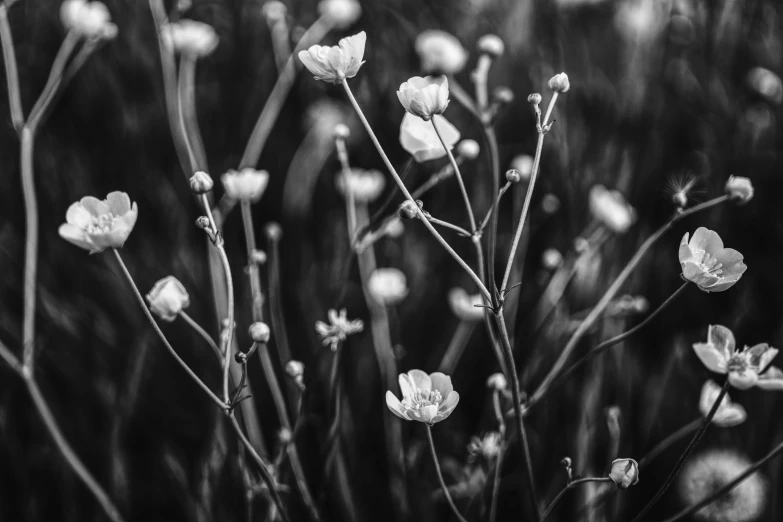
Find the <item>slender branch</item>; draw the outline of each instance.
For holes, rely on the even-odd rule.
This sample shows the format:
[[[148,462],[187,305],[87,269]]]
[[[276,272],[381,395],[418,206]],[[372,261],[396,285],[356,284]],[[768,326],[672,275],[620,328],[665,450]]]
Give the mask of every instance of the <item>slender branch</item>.
[[[10,110],[12,123],[18,134],[21,133],[24,122],[23,108],[21,101],[18,72],[12,33],[8,19],[8,9],[10,2],[5,2],[0,5],[0,40],[2,47],[6,72],[6,76]]]
[[[204,144],[201,136],[197,119],[195,93],[196,58],[185,53],[181,55],[180,60],[178,101],[181,123],[183,127],[183,131],[193,156],[195,169],[202,170],[207,170],[207,162]]]
[[[609,477],[588,477],[575,480],[571,482],[559,492],[543,513],[542,520],[546,520],[566,492],[576,486],[584,483],[593,482],[609,482],[613,480]]]
[[[34,365],[34,348],[38,254],[39,220],[38,206],[33,171],[33,158],[34,136],[33,131],[25,125],[22,129],[21,144],[21,171],[23,198],[24,198],[26,228],[24,278],[23,346],[23,365],[32,372]]]
[[[488,275],[487,282],[493,293],[491,301],[493,306],[498,305],[497,286],[495,271],[495,259],[497,247],[497,240],[499,211],[495,211],[490,214],[487,258],[487,271]],[[482,121],[482,127],[489,151],[490,164],[491,194],[499,194],[500,163],[497,139],[494,129],[491,124]]]
[[[704,419],[700,416],[689,423],[683,426],[668,436],[653,447],[643,458],[639,460],[639,468],[641,472],[649,463],[660,455],[664,451],[684,437],[698,429],[701,425]]]
[[[431,120],[432,125],[438,138],[447,154],[449,160],[451,164],[458,182],[467,212],[469,218],[470,228],[472,232],[476,232],[476,223],[470,200],[458,165],[450,149],[446,144],[437,125],[435,116],[433,116]]]
[[[467,522],[465,518],[461,515],[452,498],[445,483],[440,466],[435,448],[430,425],[425,423],[431,453],[438,478],[445,497],[451,509],[460,522]]]
[[[21,375],[23,368],[22,364],[16,356],[12,353],[10,349],[0,342],[0,355],[12,369]]]
[[[62,43],[55,58],[46,84],[43,90],[29,114],[26,125],[31,128],[34,134],[43,118],[44,113],[54,98],[57,91],[61,86],[64,70],[72,53],[79,42],[80,38],[75,32],[69,31]]]
[[[217,358],[222,364],[223,358],[223,353],[217,344],[207,332],[191,317],[185,311],[180,311],[179,316],[194,330],[209,344]]]
[[[470,237],[471,233],[464,229],[460,227],[439,219],[429,216],[428,218],[429,222],[443,227],[452,230],[465,237]]]
[[[488,211],[482,222],[479,226],[477,231],[480,233],[485,229],[489,222],[491,218],[493,212],[499,207],[500,201],[502,197],[507,191],[511,186],[511,182],[507,181],[505,185],[501,187],[495,200],[493,204]]]
[[[123,273],[130,285],[133,291],[137,301],[160,339],[177,362],[199,386],[207,395],[215,403],[223,410],[227,410],[227,403],[225,403],[212,392],[209,388],[180,357],[173,348],[159,327],[148,308],[131,275],[121,257],[117,249],[112,249],[116,259]]]
[[[499,496],[501,472],[506,446],[506,426],[500,403],[500,390],[493,390],[493,407],[499,426],[499,431],[501,435],[501,440],[499,452],[495,464],[493,484],[490,508],[489,522],[495,522],[496,518],[497,506]]]

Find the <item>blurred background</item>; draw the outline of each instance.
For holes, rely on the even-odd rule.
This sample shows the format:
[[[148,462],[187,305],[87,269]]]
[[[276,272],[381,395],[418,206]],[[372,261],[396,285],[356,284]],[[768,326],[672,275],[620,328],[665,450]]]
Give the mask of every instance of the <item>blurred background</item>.
[[[748,205],[723,204],[680,221],[644,258],[620,293],[643,297],[652,311],[681,285],[677,248],[683,234],[705,225],[744,255],[748,270],[738,285],[720,294],[702,293],[692,286],[639,334],[590,362],[531,412],[527,422],[539,495],[547,504],[566,483],[560,460],[569,455],[576,475],[605,475],[616,456],[640,458],[660,440],[698,417],[699,392],[709,373],[693,354],[692,343],[704,340],[710,323],[731,327],[740,346],[764,342],[781,346],[783,230],[780,136],[782,4],[771,0],[463,0],[448,2],[394,0],[362,3],[363,15],[350,29],[328,33],[326,45],[361,30],[367,31],[366,62],[350,85],[394,164],[401,168],[410,158],[397,141],[403,112],[395,93],[401,82],[422,72],[413,42],[425,28],[454,33],[471,56],[456,80],[470,93],[478,37],[494,32],[507,48],[489,71],[489,90],[506,85],[517,95],[496,117],[502,172],[521,154],[533,155],[537,136],[527,94],[540,91],[548,104],[547,79],[565,70],[572,88],[556,102],[553,130],[546,137],[525,240],[512,336],[524,391],[534,391],[574,329],[645,239],[673,214],[672,194],[687,184],[690,205],[719,196],[729,175],[750,177],[757,191]],[[237,442],[221,415],[162,348],[108,252],[91,256],[57,236],[69,204],[84,196],[125,190],[139,206],[139,219],[122,253],[143,294],[167,274],[179,278],[191,294],[190,314],[217,337],[219,328],[212,302],[206,242],[193,222],[200,213],[180,166],[169,130],[155,28],[147,2],[107,0],[119,36],[95,53],[67,88],[35,141],[35,177],[41,214],[37,333],[37,378],[65,435],[129,521],[265,520],[267,502],[260,488],[250,496]],[[257,166],[270,172],[269,188],[253,209],[259,245],[271,257],[263,226],[274,221],[282,226],[278,263],[262,266],[265,291],[277,281],[291,353],[305,364],[305,391],[296,441],[324,520],[383,521],[401,518],[390,485],[384,447],[384,418],[389,416],[369,326],[370,316],[348,240],[344,200],[335,186],[334,124],[344,122],[352,131],[347,145],[353,167],[384,169],[339,86],[324,84],[301,70]],[[184,16],[211,24],[221,40],[214,54],[198,62],[195,102],[212,176],[237,168],[244,146],[278,75],[262,1],[194,1]],[[54,447],[18,376],[0,365],[0,520],[103,520],[100,508]],[[453,286],[476,292],[466,275],[415,219],[399,237],[384,237],[375,244],[378,265],[402,269],[411,292],[388,313],[398,369],[435,371],[460,322],[448,305]],[[451,377],[462,399],[451,417],[433,429],[445,476],[458,506],[469,520],[486,520],[491,490],[491,463],[468,459],[470,437],[497,429],[485,379],[499,369],[482,323],[477,324]],[[19,172],[19,147],[2,81],[0,106],[0,340],[20,354],[25,220]],[[56,1],[21,0],[9,10],[26,113],[37,99],[64,35]],[[776,393],[753,389],[730,393],[748,411],[748,420],[737,428],[710,428],[694,455],[713,448],[753,462],[780,441],[780,401]],[[636,487],[612,496],[599,510],[580,509],[602,488],[585,487],[569,494],[552,520],[630,520],[655,493],[688,441],[682,440],[648,466]],[[452,520],[437,483],[421,423],[402,424],[410,520]],[[619,190],[636,210],[637,222],[624,234],[605,233],[597,249],[584,256],[573,250],[591,218],[588,194],[596,183]],[[734,499],[735,504],[693,520],[782,520],[780,461],[762,467],[757,485]],[[342,346],[340,420],[336,437],[329,435],[334,406],[328,381],[334,355],[319,339],[313,324],[342,306],[367,326]],[[478,140],[483,153],[462,170],[478,216],[484,216],[491,200],[488,161],[478,122],[454,100],[445,114],[465,138]],[[246,350],[251,319],[241,219],[237,208],[226,218],[224,235],[236,282],[239,346]],[[527,519],[532,514],[517,444],[510,445],[502,475],[498,520]],[[180,320],[162,327],[180,355],[215,390],[222,376],[208,347]],[[251,393],[267,447],[274,450],[280,425],[260,365],[250,358]],[[426,210],[442,219],[466,226],[458,185],[451,178],[423,197]],[[507,193],[500,211],[497,271],[503,269],[527,185],[523,181]],[[578,354],[635,325],[643,313],[608,313],[577,347]],[[288,1],[292,42],[318,17],[316,2]],[[688,504],[687,484],[677,483],[645,520],[659,520]],[[294,520],[308,519],[286,465],[280,471]],[[405,183],[415,188],[447,162],[443,159],[412,166]],[[561,300],[547,306],[552,279],[568,272]],[[470,242],[453,234],[445,237],[472,264]],[[402,200],[389,176],[386,185],[390,215]],[[751,518],[736,512],[752,500],[762,505]],[[544,255],[550,248],[562,254],[565,271]],[[296,390],[279,367],[287,392]]]

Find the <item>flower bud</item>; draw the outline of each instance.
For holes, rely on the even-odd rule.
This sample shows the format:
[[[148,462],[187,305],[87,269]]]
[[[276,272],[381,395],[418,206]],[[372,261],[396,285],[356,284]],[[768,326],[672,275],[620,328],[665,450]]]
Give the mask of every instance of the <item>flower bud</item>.
[[[267,255],[263,250],[254,249],[251,254],[251,260],[254,264],[261,265],[265,264],[267,260]]]
[[[623,458],[625,459],[617,459],[612,462],[612,469],[609,476],[615,483],[619,489],[626,489],[630,486],[635,485],[639,480],[639,474],[638,463],[633,459]]]
[[[570,83],[567,75],[563,72],[555,75],[550,79],[548,83],[548,87],[555,92],[560,93],[566,93],[570,88]]]
[[[361,6],[357,0],[321,0],[318,5],[318,11],[321,16],[327,18],[337,31],[346,29],[352,25],[358,20],[362,13]]]
[[[195,222],[197,227],[201,229],[208,230],[212,229],[211,228],[211,227],[209,219],[205,216],[199,216]]]
[[[754,192],[754,188],[750,180],[745,177],[733,176],[732,174],[727,181],[725,187],[726,194],[732,199],[741,204],[745,204],[753,198]]]
[[[269,327],[265,322],[258,321],[251,324],[248,330],[248,332],[252,340],[257,343],[266,343],[270,340],[271,332]]]
[[[107,8],[103,3],[96,1],[88,2],[84,0],[67,0],[61,4],[60,14],[62,22],[66,29],[86,38],[102,37],[111,31],[110,27],[114,26],[115,35],[117,29],[111,22],[110,14]]]
[[[285,370],[288,375],[294,378],[301,377],[303,376],[304,369],[304,365],[301,361],[295,360],[291,360],[285,365]]]
[[[287,15],[287,8],[283,2],[275,0],[271,0],[264,3],[262,7],[262,13],[266,19],[267,23],[271,26],[285,19]]]
[[[478,143],[474,140],[470,139],[466,139],[459,142],[456,147],[457,154],[463,158],[467,160],[472,160],[477,158],[480,152],[480,147]]]
[[[379,304],[387,306],[392,306],[400,302],[407,296],[409,292],[406,278],[403,272],[395,268],[378,268],[371,274],[367,283],[367,290],[371,297]]]
[[[221,180],[227,196],[236,200],[254,202],[258,201],[263,195],[267,187],[269,180],[269,173],[264,170],[258,170],[250,168],[245,168],[240,171],[230,170],[221,176]]]
[[[269,222],[265,227],[265,235],[269,241],[279,241],[282,239],[283,233],[281,226],[275,222]]]
[[[278,435],[278,440],[282,445],[286,445],[291,443],[293,439],[293,434],[291,430],[283,426],[278,432],[277,437]]]
[[[595,185],[591,190],[589,196],[589,203],[590,209],[594,217],[609,229],[616,233],[624,233],[636,222],[636,213],[632,206],[628,204],[620,192],[613,190],[609,190],[601,185]]]
[[[672,196],[672,201],[678,208],[682,209],[687,205],[688,199],[686,193],[683,191],[676,191]]]
[[[484,316],[484,308],[476,305],[484,305],[482,296],[479,294],[470,295],[467,291],[460,287],[456,287],[450,290],[448,297],[450,308],[456,317],[465,322],[470,322],[481,321]]]
[[[480,53],[485,54],[493,58],[499,58],[504,52],[504,42],[496,35],[489,34],[481,37],[477,43],[477,47]]]
[[[181,282],[171,275],[156,282],[152,289],[146,296],[151,311],[161,319],[168,322],[174,321],[179,313],[184,309],[188,307],[190,303],[188,294]]]
[[[539,105],[542,101],[542,96],[538,93],[533,93],[528,96],[527,100],[529,104],[534,105]]]
[[[341,139],[346,140],[350,135],[350,130],[348,126],[342,123],[340,123],[334,126],[334,137],[337,139]]]
[[[494,89],[493,94],[493,100],[499,104],[509,104],[513,101],[515,97],[513,92],[510,88],[503,86]]]
[[[409,78],[407,82],[402,83],[397,93],[398,99],[407,112],[419,117],[425,121],[430,121],[434,115],[443,114],[449,103],[449,94],[448,81],[445,76],[434,77],[430,76],[424,78],[416,76]]]
[[[545,250],[542,256],[542,263],[544,267],[548,270],[555,270],[562,264],[563,260],[562,254],[558,250],[553,248],[550,248]]]
[[[768,69],[757,67],[750,70],[747,75],[747,82],[750,88],[766,99],[767,101],[776,105],[783,101],[783,83],[778,75]]]
[[[531,178],[532,174],[534,160],[532,156],[526,155],[519,155],[514,157],[511,163],[511,167],[516,170],[520,172],[521,178],[522,180],[527,181]]]
[[[507,387],[507,381],[505,377],[502,373],[494,373],[487,379],[486,383],[488,388],[499,391],[504,391]]]
[[[505,176],[509,183],[519,183],[522,179],[522,175],[519,170],[513,168],[506,171]]]
[[[415,204],[409,200],[405,200],[400,206],[398,211],[401,218],[408,219],[412,219],[416,217],[418,213],[418,209],[423,209],[423,203],[418,199]]]
[[[190,179],[190,187],[193,192],[198,195],[205,194],[212,190],[214,183],[210,175],[202,171],[197,171]]]
[[[415,43],[415,49],[420,58],[422,69],[427,73],[452,75],[460,72],[464,67],[468,58],[468,54],[456,37],[444,31],[436,30],[426,30],[419,34]]]

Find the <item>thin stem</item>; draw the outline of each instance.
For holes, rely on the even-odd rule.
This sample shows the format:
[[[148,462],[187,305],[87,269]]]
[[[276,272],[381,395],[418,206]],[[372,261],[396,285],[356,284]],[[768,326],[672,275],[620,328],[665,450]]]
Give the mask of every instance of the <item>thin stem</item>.
[[[10,349],[1,342],[0,343],[0,355],[12,369],[21,375],[22,373],[23,367],[18,358],[12,353]]]
[[[703,419],[702,424],[680,457],[664,483],[654,496],[642,510],[633,520],[633,522],[640,522],[644,517],[660,499],[672,484],[681,469],[694,449],[698,444],[709,426],[724,397],[725,397],[729,387],[729,381],[727,378],[720,393],[713,404],[707,416]]]
[[[429,222],[449,229],[454,231],[461,235],[466,237],[470,237],[471,233],[464,229],[460,227],[439,219],[430,216],[428,218]]]
[[[34,134],[37,129],[47,108],[53,99],[56,92],[59,88],[67,62],[81,38],[72,31],[69,31],[62,43],[55,58],[46,84],[43,90],[29,114],[26,125],[31,128]]]
[[[481,280],[462,258],[457,254],[428,221],[402,181],[391,163],[353,95],[348,85],[347,81],[341,81],[344,89],[358,115],[387,168],[397,183],[407,200],[411,201],[416,209],[418,217],[435,238],[460,265],[476,283],[482,293],[487,300],[491,301],[491,295]]]
[[[673,516],[663,522],[676,522],[697,511],[715,501],[741,483],[758,469],[771,460],[783,452],[783,443],[780,443],[771,451],[761,459],[754,463],[734,479],[710,495],[698,502],[684,509]]]
[[[188,176],[201,168],[198,166],[204,163],[200,160],[204,156],[197,156],[195,144],[194,145],[195,136],[191,134],[192,126],[192,122],[188,115],[188,106],[186,100],[189,97],[187,93],[189,89],[188,81],[189,77],[185,63],[185,57],[183,56],[180,63],[180,72],[178,77],[176,101],[177,102],[176,109],[178,121],[178,126],[181,138],[188,156],[189,162]],[[194,59],[187,59],[193,66],[191,70],[195,67]],[[194,81],[194,75],[191,80]]]
[[[488,242],[488,255],[487,268],[488,276],[487,283],[494,293],[491,301],[493,306],[497,306],[497,284],[495,276],[495,259],[497,247],[497,242],[498,222],[499,210],[490,214]],[[491,124],[483,122],[482,126],[489,151],[490,164],[491,194],[499,194],[499,180],[500,172],[499,154],[496,134]]]
[[[476,222],[467,191],[458,165],[451,151],[450,147],[447,146],[438,128],[435,115],[431,120],[432,125],[438,138],[447,154],[449,160],[451,164],[458,182],[467,212],[469,218],[470,228],[472,232],[476,232]]]
[[[276,347],[280,364],[283,368],[292,358],[292,356],[285,327],[286,323],[284,315],[283,303],[281,285],[282,278],[281,269],[281,260],[279,244],[280,240],[277,236],[270,236],[268,243],[268,260],[267,264],[268,272],[268,279],[269,309],[272,329],[275,337],[275,347]]]
[[[495,464],[493,484],[490,508],[489,522],[494,522],[496,518],[497,505],[500,487],[500,481],[503,459],[505,455],[506,443],[506,426],[500,402],[500,391],[495,389],[492,396],[493,404],[493,408],[499,427],[499,431],[501,435],[501,440],[499,452]]]
[[[186,137],[195,161],[193,169],[203,170],[207,168],[206,154],[197,119],[195,93],[196,58],[183,53],[180,58],[179,85],[179,102],[180,116],[183,127],[183,132]]]
[[[227,410],[228,406],[210,390],[208,386],[197,376],[179,356],[168,341],[150,312],[146,304],[131,275],[121,257],[117,249],[112,249],[116,259],[124,275],[131,286],[137,301],[160,339],[177,362],[202,389],[212,401],[216,403],[222,410]]]
[[[454,98],[459,103],[475,117],[480,120],[481,118],[475,104],[468,93],[464,89],[457,81],[454,76],[448,76],[449,92]]]
[[[638,463],[640,471],[646,467],[650,462],[656,458],[663,452],[671,446],[687,435],[698,429],[702,425],[703,418],[700,416],[689,423],[683,426],[668,436],[653,447]]]
[[[631,329],[601,343],[592,350],[587,353],[559,375],[547,389],[548,393],[555,389],[567,379],[574,371],[593,358],[636,333],[648,324],[662,311],[682,293],[688,285],[690,281],[686,281],[672,294],[654,311],[650,314],[641,322]],[[543,393],[539,398],[539,400],[547,394]]]
[[[2,47],[6,72],[6,76],[10,110],[12,123],[18,134],[21,133],[24,122],[23,108],[21,101],[18,71],[12,34],[8,18],[8,9],[10,2],[4,2],[0,7],[0,40]]]
[[[609,288],[591,311],[574,332],[552,368],[532,396],[526,405],[526,410],[530,409],[541,397],[563,367],[568,358],[581,339],[594,323],[617,293],[639,263],[644,254],[651,248],[656,241],[678,221],[699,211],[715,206],[728,200],[728,195],[722,195],[677,214],[662,226],[643,243]]]
[[[32,372],[34,365],[34,348],[38,254],[39,221],[38,206],[33,171],[34,132],[25,125],[22,129],[21,142],[21,177],[25,211],[26,232],[25,251],[24,280],[23,346],[23,365]]]
[[[477,231],[481,232],[485,229],[489,222],[491,218],[493,212],[499,207],[500,201],[502,197],[507,191],[511,186],[511,182],[507,181],[505,185],[500,189],[496,198],[493,204],[488,211],[482,222],[479,226]]]
[[[474,80],[476,94],[476,98],[479,112],[483,114],[488,107],[488,96],[487,83],[488,73],[492,63],[492,57],[486,53],[482,53],[479,57],[477,63],[476,68],[472,76]]]
[[[438,478],[445,497],[451,509],[460,522],[467,522],[465,518],[461,515],[454,502],[449,492],[444,480],[438,459],[432,435],[430,424],[425,424],[431,453]]]
[[[222,363],[223,357],[223,353],[216,343],[208,333],[191,317],[185,311],[180,311],[179,316],[194,330],[208,343],[220,362]]]
[[[251,203],[247,201],[240,202],[241,208],[242,218],[248,262],[248,270],[251,290],[252,308],[252,315],[253,321],[263,321],[263,304],[264,300],[262,292],[260,270],[258,265],[253,259],[253,253],[256,249],[256,245],[254,225],[252,215]]]
[[[551,512],[567,491],[580,484],[591,482],[609,482],[613,480],[609,477],[588,477],[575,480],[571,482],[559,492],[544,512],[542,517],[542,521],[547,519]]]
[[[475,328],[475,322],[462,320],[459,324],[456,329],[445,353],[438,367],[438,371],[448,375],[452,374],[460,359]]]

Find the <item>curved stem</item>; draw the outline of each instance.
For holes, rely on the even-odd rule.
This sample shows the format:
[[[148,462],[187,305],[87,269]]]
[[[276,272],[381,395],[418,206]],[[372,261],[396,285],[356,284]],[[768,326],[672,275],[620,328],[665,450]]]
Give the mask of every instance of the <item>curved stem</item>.
[[[112,249],[121,269],[132,289],[137,301],[160,339],[177,362],[210,398],[214,402],[223,410],[227,410],[228,406],[210,390],[208,386],[197,376],[179,356],[168,341],[150,312],[143,298],[117,249]]]
[[[54,99],[56,91],[60,88],[64,70],[73,51],[80,41],[80,37],[72,31],[69,31],[62,43],[55,58],[46,84],[43,90],[29,114],[26,125],[35,133],[39,125],[43,120],[43,116],[52,100]]]
[[[38,240],[39,232],[38,228],[39,214],[33,174],[33,157],[34,135],[30,127],[24,126],[22,130],[21,143],[21,170],[22,186],[25,210],[26,233],[25,248],[24,283],[23,341],[23,365],[32,371],[34,363],[34,344],[38,253]]]
[[[248,200],[240,202],[241,208],[243,226],[247,251],[248,269],[251,291],[252,306],[251,308],[253,321],[263,321],[263,304],[264,300],[262,291],[261,282],[260,269],[258,265],[253,259],[253,253],[256,249],[256,245],[254,225],[252,215],[251,204]]]
[[[18,71],[12,34],[7,14],[8,9],[10,2],[5,2],[0,5],[0,40],[4,57],[10,112],[13,125],[17,132],[20,133],[24,124],[24,120],[23,109],[21,101]]]
[[[639,460],[639,466],[640,472],[647,465],[664,451],[687,435],[698,429],[701,425],[702,421],[702,417],[700,416],[671,434],[654,446],[643,458]]]
[[[432,223],[454,231],[461,235],[469,238],[472,234],[466,230],[460,227],[439,219],[429,216],[428,220]]]
[[[451,509],[460,522],[467,522],[463,516],[461,515],[454,502],[445,483],[440,466],[435,448],[430,425],[425,423],[431,453],[438,478],[445,497]]]
[[[444,141],[436,122],[436,116],[433,116],[431,120],[432,125],[438,138],[447,154],[449,160],[455,173],[468,215],[470,226],[470,230],[475,233],[476,229],[476,222],[468,194],[458,165],[450,149]]]
[[[442,237],[429,222],[422,212],[400,178],[387,156],[370,125],[360,108],[348,85],[347,81],[342,81],[341,83],[351,103],[358,115],[387,168],[405,196],[407,200],[411,201],[417,210],[417,215],[422,222],[435,238],[460,265],[476,283],[484,297],[491,301],[491,295],[483,283],[471,268],[467,264],[451,247]]]
[[[499,207],[500,201],[502,197],[507,191],[511,186],[511,182],[507,181],[505,185],[500,189],[496,198],[493,204],[488,211],[482,222],[479,226],[477,231],[481,232],[485,229],[489,222],[491,218],[493,211],[497,211],[496,209]]]
[[[571,482],[564,488],[560,491],[546,509],[542,517],[542,521],[546,519],[551,513],[554,508],[567,491],[580,484],[591,482],[609,482],[613,480],[609,477],[588,477],[586,478],[578,479]]]
[[[492,289],[493,295],[492,306],[497,305],[497,284],[495,278],[495,262],[498,226],[499,209],[495,209],[495,211],[490,213],[489,228],[487,260],[488,286]],[[491,124],[482,121],[482,127],[489,151],[490,163],[491,195],[499,194],[499,183],[500,172],[499,154],[496,135],[494,129]]]
[[[680,457],[664,483],[653,497],[642,510],[633,520],[633,522],[640,522],[644,517],[660,499],[668,489],[674,481],[676,477],[695,447],[699,443],[727,392],[729,385],[728,377],[708,414],[704,419],[701,426],[692,439]]]
[[[197,119],[195,99],[195,88],[196,58],[182,53],[180,60],[178,101],[180,120],[192,160],[194,170],[207,170],[206,154]]]
[[[191,317],[185,311],[180,311],[179,316],[194,330],[209,344],[219,361],[222,363],[223,358],[223,354],[219,347],[209,334]]]

